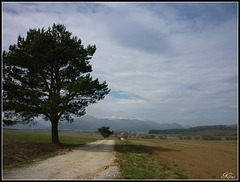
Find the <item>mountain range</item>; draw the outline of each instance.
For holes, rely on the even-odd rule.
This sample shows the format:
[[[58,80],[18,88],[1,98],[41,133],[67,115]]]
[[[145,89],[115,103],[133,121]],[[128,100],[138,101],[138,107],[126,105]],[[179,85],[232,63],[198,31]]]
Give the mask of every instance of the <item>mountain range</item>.
[[[58,126],[59,130],[74,130],[93,131],[97,131],[99,127],[106,126],[110,127],[110,130],[117,131],[133,131],[146,132],[152,129],[164,130],[168,129],[187,128],[177,123],[158,123],[153,121],[140,119],[141,118],[124,118],[112,117],[98,118],[88,115],[82,117],[74,119],[74,122],[70,123],[62,121]],[[33,129],[38,130],[36,129],[45,130],[50,130],[50,125],[44,125],[42,120],[42,122],[38,122],[38,124],[37,125],[33,125],[30,127],[27,125],[16,124],[16,125],[5,127],[3,128],[14,129]]]

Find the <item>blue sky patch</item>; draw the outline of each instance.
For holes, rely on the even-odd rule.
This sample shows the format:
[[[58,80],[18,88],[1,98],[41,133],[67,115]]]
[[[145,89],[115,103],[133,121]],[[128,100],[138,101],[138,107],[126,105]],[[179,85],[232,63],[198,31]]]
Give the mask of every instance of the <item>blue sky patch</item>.
[[[114,90],[110,92],[109,95],[115,98],[122,99],[130,99],[130,97],[128,95],[121,91],[114,91]]]

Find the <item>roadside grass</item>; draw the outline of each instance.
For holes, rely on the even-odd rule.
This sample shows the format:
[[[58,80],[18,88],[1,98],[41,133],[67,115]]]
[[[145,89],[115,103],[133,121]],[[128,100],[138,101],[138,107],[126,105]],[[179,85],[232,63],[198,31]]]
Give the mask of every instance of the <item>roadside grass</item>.
[[[183,175],[179,172],[177,171],[173,171],[170,167],[165,164],[164,164],[159,160],[153,156],[151,150],[156,150],[157,148],[150,147],[142,145],[138,145],[134,144],[129,140],[126,141],[117,141],[115,146],[115,150],[117,153],[119,161],[121,171],[123,180],[124,179],[187,179],[187,177]]]
[[[3,148],[3,167],[6,168],[15,167],[31,163],[35,161],[42,160],[54,156],[65,153],[69,151],[78,146],[95,141],[102,138],[99,134],[93,133],[82,133],[71,131],[63,131],[59,132],[59,139],[62,144],[58,145],[51,143],[51,131],[35,131],[13,130],[3,130],[3,138],[2,142]]]

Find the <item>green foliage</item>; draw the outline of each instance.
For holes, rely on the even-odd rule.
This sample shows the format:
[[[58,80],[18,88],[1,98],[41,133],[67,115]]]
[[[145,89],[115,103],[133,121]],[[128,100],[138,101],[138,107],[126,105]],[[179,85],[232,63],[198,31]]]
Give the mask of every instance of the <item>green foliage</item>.
[[[186,129],[176,129],[160,130],[149,130],[148,134],[180,134],[184,133],[197,132],[209,130],[225,130],[229,128],[231,128],[224,125],[216,125],[212,126],[201,126],[193,127]]]
[[[237,137],[225,137],[226,140],[237,140]]]
[[[203,138],[201,139],[206,140],[221,140],[221,138],[219,137],[212,136],[206,135],[201,137]]]
[[[27,38],[19,36],[16,44],[10,46],[8,52],[3,51],[3,110],[6,118],[13,118],[20,119],[24,124],[33,121],[33,117],[42,116],[47,120],[51,120],[55,137],[57,134],[57,127],[59,120],[66,120],[72,123],[74,115],[79,117],[85,115],[85,108],[90,104],[92,104],[104,98],[110,91],[106,82],[100,83],[98,79],[94,79],[89,75],[92,71],[92,67],[89,62],[96,50],[96,46],[88,45],[85,49],[81,42],[81,40],[71,34],[64,25],[58,24],[53,24],[52,28],[44,29],[30,29],[27,33]],[[54,140],[58,140],[57,136]]]
[[[19,121],[5,120],[4,118],[3,122],[3,126],[11,126],[16,124],[20,122]]]
[[[112,133],[113,135],[113,131],[111,131],[110,132],[109,127],[108,127],[102,126],[104,127],[98,128],[98,130],[103,137],[104,137],[104,139],[109,137]]]
[[[200,140],[200,136],[194,136],[195,141],[196,140]]]

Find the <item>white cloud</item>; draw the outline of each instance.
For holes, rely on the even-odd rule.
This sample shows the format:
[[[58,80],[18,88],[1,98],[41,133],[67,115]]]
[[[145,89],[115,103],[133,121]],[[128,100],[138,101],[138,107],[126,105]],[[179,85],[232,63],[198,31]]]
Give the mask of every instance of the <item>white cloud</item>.
[[[237,19],[231,7],[217,4],[188,4],[142,3],[52,3],[37,3],[31,4],[5,3],[3,7],[3,48],[7,49],[8,45],[15,43],[19,34],[25,36],[29,28],[47,28],[54,23],[64,23],[68,30],[79,37],[85,46],[89,44],[96,44],[97,50],[91,61],[93,68],[92,75],[102,81],[106,80],[110,88],[114,91],[121,91],[128,95],[131,99],[119,99],[109,95],[103,100],[87,109],[88,114],[101,117],[108,116],[129,117],[138,116],[142,118],[168,122],[179,121],[187,123],[202,122],[222,123],[227,122],[236,122],[237,62]],[[205,12],[204,16],[201,12]]]

